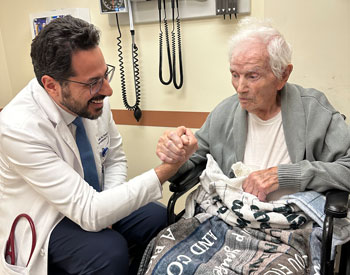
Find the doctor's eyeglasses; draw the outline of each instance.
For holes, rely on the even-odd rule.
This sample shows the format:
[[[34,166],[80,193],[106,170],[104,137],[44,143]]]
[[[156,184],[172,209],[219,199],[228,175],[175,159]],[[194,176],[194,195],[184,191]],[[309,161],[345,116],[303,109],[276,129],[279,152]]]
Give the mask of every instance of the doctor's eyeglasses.
[[[95,80],[90,83],[81,82],[67,79],[62,79],[60,80],[71,82],[80,84],[85,85],[90,87],[90,94],[93,95],[99,92],[101,88],[103,85],[104,80],[106,80],[110,83],[113,77],[115,69],[115,66],[107,64],[107,70],[103,77],[100,78]]]

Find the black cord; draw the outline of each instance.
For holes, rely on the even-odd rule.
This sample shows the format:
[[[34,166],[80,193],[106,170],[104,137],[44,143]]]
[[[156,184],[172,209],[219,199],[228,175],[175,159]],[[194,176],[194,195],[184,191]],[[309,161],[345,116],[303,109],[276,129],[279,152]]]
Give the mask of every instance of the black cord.
[[[168,23],[166,13],[165,0],[163,0],[164,12],[164,20],[163,18],[164,26],[166,43],[166,47],[168,56],[169,76],[169,80],[167,81],[166,82],[163,78],[163,41],[162,20],[161,16],[162,12],[162,4],[161,0],[158,0],[159,20],[159,79],[161,83],[165,85],[169,85],[171,83],[173,75],[172,74],[171,55],[170,51],[169,32]]]
[[[182,87],[183,83],[183,69],[182,60],[181,39],[181,30],[179,12],[178,4],[178,0],[173,0],[171,1],[172,7],[172,20],[173,24],[172,35],[172,41],[173,61],[173,82],[176,89],[180,89]],[[176,46],[175,25],[175,17],[174,13],[175,9],[174,1],[176,1],[177,16],[176,19],[177,39],[177,44],[179,53],[178,54],[179,63],[180,81],[181,82],[177,83],[176,76]]]
[[[121,83],[122,97],[124,105],[128,110],[133,110],[135,119],[139,121],[142,115],[142,111],[139,107],[141,95],[140,86],[139,68],[137,56],[138,56],[138,49],[135,43],[132,44],[132,56],[133,60],[134,80],[136,102],[133,106],[129,105],[127,98],[126,89],[126,85],[124,65],[123,58],[121,37],[122,37],[118,18],[118,14],[116,12],[116,18],[119,35],[117,38],[118,43],[117,44],[117,48],[119,60],[120,75]],[[132,36],[134,35],[132,32]]]
[[[161,4],[161,0],[158,0],[159,18],[159,26],[160,30],[159,35],[159,78],[161,83],[165,85],[169,85],[172,81],[172,66],[170,48],[168,25],[167,19],[166,12],[165,0],[163,0],[164,12],[164,20],[163,18],[165,32],[166,40],[166,46],[168,59],[169,73],[169,80],[165,81],[163,78],[162,61],[163,57],[162,53],[163,49],[163,34],[161,24],[162,19],[161,18],[161,11],[162,9]]]

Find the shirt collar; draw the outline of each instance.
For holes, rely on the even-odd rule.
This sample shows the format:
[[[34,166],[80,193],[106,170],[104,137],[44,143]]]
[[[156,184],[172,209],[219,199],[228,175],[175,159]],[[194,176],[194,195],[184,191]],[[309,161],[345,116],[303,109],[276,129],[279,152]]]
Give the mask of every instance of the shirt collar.
[[[67,125],[71,124],[77,116],[74,115],[70,113],[65,110],[54,101],[54,102],[56,105],[62,117],[66,124]]]

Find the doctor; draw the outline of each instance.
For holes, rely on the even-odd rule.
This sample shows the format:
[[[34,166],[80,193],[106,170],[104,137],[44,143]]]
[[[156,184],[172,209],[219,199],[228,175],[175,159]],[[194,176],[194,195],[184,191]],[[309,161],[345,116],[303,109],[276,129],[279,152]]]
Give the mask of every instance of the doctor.
[[[93,25],[70,16],[53,20],[48,24],[32,42],[31,55],[36,77],[4,108],[0,115],[0,245],[3,256],[13,220],[21,213],[26,213],[33,219],[37,233],[36,247],[28,266],[26,266],[31,246],[31,233],[25,220],[19,223],[16,230],[16,265],[11,265],[1,255],[0,274],[119,274],[129,274],[136,273],[141,254],[133,257],[136,261],[129,266],[128,250],[131,246],[142,252],[147,243],[166,225],[166,212],[165,208],[153,202],[161,198],[161,184],[179,168],[181,164],[162,164],[127,182],[127,167],[126,158],[122,148],[122,140],[111,115],[108,97],[113,94],[109,83],[113,77],[114,67],[105,63],[99,44],[99,33]],[[197,149],[196,139],[188,129],[179,128],[185,145],[183,162]],[[92,150],[93,160],[87,168],[84,154]],[[84,142],[85,150],[79,138],[84,136],[85,131],[90,144]],[[82,125],[76,122],[81,119]]]

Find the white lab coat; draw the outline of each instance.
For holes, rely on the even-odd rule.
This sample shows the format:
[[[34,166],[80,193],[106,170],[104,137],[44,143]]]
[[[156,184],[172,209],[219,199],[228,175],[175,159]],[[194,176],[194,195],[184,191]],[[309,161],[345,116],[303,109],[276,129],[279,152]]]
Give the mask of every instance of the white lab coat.
[[[84,124],[93,149],[100,182],[105,191],[98,193],[83,180],[83,171],[78,150],[73,136],[63,119],[56,105],[44,89],[33,79],[3,110],[0,114],[0,249],[1,253],[0,268],[0,274],[31,274],[36,275],[47,274],[47,256],[50,233],[55,226],[65,215],[87,231],[98,231],[126,216],[143,205],[161,198],[161,187],[158,179],[153,169],[126,182],[127,170],[125,154],[122,149],[122,139],[115,125],[106,98],[103,114],[96,120],[84,119]],[[3,257],[12,222],[19,213],[25,213],[31,216],[36,226],[37,240],[36,247],[29,266],[25,268],[31,246],[31,232],[25,219],[20,221],[16,230],[16,266],[9,265]],[[105,157],[101,153],[103,148],[108,148]]]

